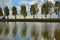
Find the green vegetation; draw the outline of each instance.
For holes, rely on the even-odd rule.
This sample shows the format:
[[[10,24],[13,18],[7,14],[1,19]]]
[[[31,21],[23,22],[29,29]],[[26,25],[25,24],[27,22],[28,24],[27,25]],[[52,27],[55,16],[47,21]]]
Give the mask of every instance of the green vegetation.
[[[8,20],[9,10],[7,5],[4,9],[4,13],[6,14]]]
[[[58,14],[58,20],[59,18],[60,6],[60,2],[58,1],[54,2],[56,3],[54,4],[50,1],[46,1],[41,7],[41,14],[45,14],[45,19],[50,12],[50,20],[51,18],[51,14],[53,13],[56,12],[54,13]],[[33,15],[33,19],[35,19],[35,15],[40,11],[38,7],[38,4],[36,3],[32,5],[31,4],[30,11],[31,15]],[[21,5],[21,10],[20,11],[22,16],[23,14],[24,18],[24,20],[27,15],[27,10],[25,9],[27,9],[25,5]],[[17,11],[17,9],[14,5],[12,8],[12,15],[15,15],[15,19],[16,19]],[[4,9],[4,13],[6,14],[7,18],[8,16],[10,13],[9,14],[9,9],[7,5]],[[3,14],[2,8],[0,6],[0,16],[4,15]],[[51,8],[52,9],[53,7],[54,11],[54,12],[52,12]]]
[[[53,7],[53,3],[49,1],[47,1],[47,2],[43,4],[41,10],[41,14],[45,14],[45,19],[49,13],[50,12],[52,7]],[[51,12],[50,14],[50,19],[51,17]]]
[[[15,15],[15,19],[16,21],[17,9],[14,5],[12,8],[12,15]]]
[[[24,20],[27,15],[26,6],[24,5],[22,6],[21,7],[21,15],[25,16],[24,17]]]
[[[32,4],[30,9],[31,15],[33,15],[34,20],[35,18],[36,13],[37,14],[39,10],[36,3],[33,5]]]
[[[0,10],[0,16],[3,16],[3,12],[1,7]]]
[[[60,8],[60,2],[58,1],[56,1],[55,4],[54,12],[57,14],[58,14],[58,18],[59,18]]]

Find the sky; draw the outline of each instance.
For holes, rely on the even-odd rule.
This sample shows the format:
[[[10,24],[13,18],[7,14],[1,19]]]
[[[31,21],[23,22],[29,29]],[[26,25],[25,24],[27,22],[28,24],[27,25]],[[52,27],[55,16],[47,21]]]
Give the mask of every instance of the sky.
[[[36,3],[41,4],[45,2],[47,0],[0,0],[0,7],[3,6],[1,7],[8,6],[10,9],[10,7],[15,6],[19,7],[23,4],[26,5],[30,5]],[[53,2],[55,0],[48,0]]]
[[[5,6],[8,6],[11,14],[11,10],[13,6],[16,6],[17,8],[18,14],[20,14],[20,6],[22,5],[26,5],[28,14],[29,16],[30,12],[29,14],[30,9],[29,11],[30,7],[30,5],[31,5],[35,3],[37,3],[39,8],[39,10],[40,10],[43,3],[47,1],[47,0],[0,0],[0,7],[2,7],[4,9]],[[56,1],[60,1],[60,0],[48,0],[48,1],[52,1],[54,3]]]

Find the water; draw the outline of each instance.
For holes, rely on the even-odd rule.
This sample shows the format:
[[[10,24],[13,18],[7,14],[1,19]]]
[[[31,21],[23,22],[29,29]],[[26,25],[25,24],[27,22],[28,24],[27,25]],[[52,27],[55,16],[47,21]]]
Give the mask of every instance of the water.
[[[33,22],[35,23],[31,22],[24,22],[26,23],[22,22],[15,22],[17,23],[13,22],[0,22],[0,28],[2,29],[2,33],[0,35],[0,40],[35,40],[35,39],[31,33],[33,30],[34,29],[35,30],[34,34],[35,32],[38,33],[37,38],[36,40],[44,40],[43,36],[42,35],[42,31],[44,31],[46,25],[47,30],[48,28],[49,34],[50,35],[51,33],[51,37],[54,39],[55,39],[54,36],[54,32],[56,29],[60,29],[59,27],[60,27],[60,25],[59,25],[60,23],[52,23],[53,22],[49,23],[51,22],[46,23],[42,22]],[[17,30],[14,31],[16,34],[13,33],[13,30],[15,26],[15,29]],[[8,30],[7,33],[5,32],[6,28]],[[21,34],[24,32],[26,34]],[[22,33],[22,29],[24,29],[23,31]]]

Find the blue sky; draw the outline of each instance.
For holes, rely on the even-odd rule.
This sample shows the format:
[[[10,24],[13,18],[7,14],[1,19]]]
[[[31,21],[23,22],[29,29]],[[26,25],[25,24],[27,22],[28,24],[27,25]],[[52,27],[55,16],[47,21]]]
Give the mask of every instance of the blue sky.
[[[10,5],[11,6],[12,5],[21,6],[22,1],[23,3],[26,2],[24,3],[30,2],[30,4],[31,4],[36,1],[37,1],[38,5],[40,2],[41,4],[47,0],[0,0],[0,6],[2,6],[2,7],[6,5],[9,6]],[[60,1],[60,0],[48,0],[51,1]]]
[[[0,6],[5,7],[3,6],[7,6],[6,5],[10,7],[14,5],[17,6],[21,6],[22,2],[23,3],[27,4],[26,3],[32,4],[36,2],[39,4],[39,3],[43,4],[42,3],[46,1],[47,0],[0,0]],[[54,0],[50,0],[52,1]]]

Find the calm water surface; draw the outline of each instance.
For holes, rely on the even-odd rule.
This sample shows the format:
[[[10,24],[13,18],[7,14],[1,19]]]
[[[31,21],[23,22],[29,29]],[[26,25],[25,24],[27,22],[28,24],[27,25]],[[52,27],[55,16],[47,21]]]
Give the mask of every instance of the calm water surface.
[[[0,27],[2,27],[2,32],[0,36],[0,40],[34,40],[34,39],[31,34],[32,31],[35,27],[35,31],[38,32],[37,40],[44,40],[44,39],[41,33],[42,33],[43,30],[44,32],[45,27],[48,28],[49,32],[50,35],[51,33],[51,35],[55,40],[54,36],[54,32],[56,29],[60,29],[59,27],[60,27],[60,25],[59,25],[60,23],[53,23],[51,22],[52,23],[47,22],[49,23],[39,22],[33,22],[35,23],[31,22],[24,22],[26,23],[22,22],[15,22],[17,23],[13,22],[7,22],[9,23],[5,22],[0,22]],[[25,25],[26,27],[26,36],[22,36],[22,30],[24,27]],[[17,32],[15,36],[13,35],[13,31],[12,33],[14,27],[18,28],[17,29]],[[9,31],[8,35],[6,35],[4,31],[6,30],[4,29],[8,29]]]

